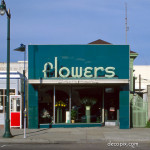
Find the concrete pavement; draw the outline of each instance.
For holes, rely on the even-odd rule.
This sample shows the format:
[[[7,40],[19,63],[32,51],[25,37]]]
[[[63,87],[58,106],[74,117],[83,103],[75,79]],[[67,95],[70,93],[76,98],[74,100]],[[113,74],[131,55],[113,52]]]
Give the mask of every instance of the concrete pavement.
[[[91,143],[110,142],[143,142],[150,143],[150,128],[142,128],[122,129],[118,129],[118,127],[95,127],[93,128],[59,128],[39,129],[27,129],[26,132],[26,139],[24,139],[24,130],[22,129],[11,129],[11,132],[14,137],[12,138],[8,138],[6,139],[2,137],[4,132],[4,130],[0,129],[0,143],[27,143],[53,143]]]

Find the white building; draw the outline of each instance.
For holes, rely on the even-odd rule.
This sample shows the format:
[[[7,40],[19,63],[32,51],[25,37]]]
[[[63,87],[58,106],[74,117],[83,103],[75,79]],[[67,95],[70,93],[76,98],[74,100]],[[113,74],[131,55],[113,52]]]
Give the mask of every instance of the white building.
[[[24,63],[24,61],[17,61],[19,62],[14,62],[10,63],[10,95],[23,95],[24,90],[23,87],[24,87],[23,84],[24,75],[23,77]],[[7,71],[7,63],[0,63],[0,127],[3,127],[4,125],[5,109],[6,93]],[[26,72],[25,71],[25,75],[28,79],[28,63],[26,60],[25,64],[25,68]]]
[[[22,74],[23,74],[24,66],[24,61],[19,61],[17,62],[11,62],[10,65],[10,71],[16,71]],[[0,71],[6,71],[7,69],[7,63],[0,63]],[[25,71],[25,75],[28,79],[28,63],[26,60],[25,64],[25,68],[26,72]]]
[[[6,70],[5,72],[0,71],[0,126],[4,126],[5,109],[6,103],[6,92],[7,74]],[[22,74],[16,71],[14,71],[12,72],[11,70],[10,75],[10,95],[21,95],[22,91],[23,91],[22,87],[24,86],[22,86],[23,80],[24,78]]]

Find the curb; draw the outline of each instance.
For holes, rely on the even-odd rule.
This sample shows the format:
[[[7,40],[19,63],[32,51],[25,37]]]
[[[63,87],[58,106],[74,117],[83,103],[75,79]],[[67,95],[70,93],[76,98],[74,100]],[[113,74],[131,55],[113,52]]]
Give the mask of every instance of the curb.
[[[141,143],[150,143],[150,141],[148,140],[112,140],[114,139],[108,140],[104,139],[94,140],[94,139],[92,140],[88,139],[90,140],[82,139],[84,140],[79,139],[81,140],[72,141],[66,140],[62,141],[56,140],[51,140],[35,139],[1,139],[0,137],[0,144],[95,144],[112,142],[123,143],[121,142],[126,143],[132,142]]]

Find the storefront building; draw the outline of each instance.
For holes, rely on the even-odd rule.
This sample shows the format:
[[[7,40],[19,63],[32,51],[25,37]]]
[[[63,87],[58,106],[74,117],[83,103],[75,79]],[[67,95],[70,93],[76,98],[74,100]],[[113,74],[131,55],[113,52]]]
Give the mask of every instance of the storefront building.
[[[19,122],[19,126],[21,129],[22,125],[22,121],[21,123],[22,116],[20,114],[22,113],[21,106],[22,104],[18,101],[14,100],[12,101],[11,97],[16,96],[16,95],[19,96],[20,94],[20,97],[23,90],[22,89],[23,79],[23,75],[20,73],[16,71],[10,71],[10,91],[9,89],[10,97],[9,105],[10,107],[10,123],[11,127],[13,126],[12,121],[15,122]],[[5,123],[6,101],[6,95],[7,91],[6,86],[7,80],[6,82],[7,76],[7,72],[5,71],[0,71],[0,128],[4,128]],[[17,116],[19,112],[20,113],[19,120],[16,116],[14,117],[12,118],[12,114],[11,114],[12,112],[17,114]],[[14,118],[14,121],[13,119]]]
[[[119,126],[120,129],[130,129],[130,115],[129,92],[129,80],[130,52],[129,45],[96,45],[90,44],[92,45],[29,45],[28,48],[28,128],[57,127],[92,127],[105,125],[111,123]]]

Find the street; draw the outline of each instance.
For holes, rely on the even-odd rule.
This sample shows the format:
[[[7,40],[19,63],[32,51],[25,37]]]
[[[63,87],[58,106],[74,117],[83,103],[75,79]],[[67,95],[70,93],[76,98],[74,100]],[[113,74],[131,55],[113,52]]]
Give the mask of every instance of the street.
[[[110,150],[108,149],[114,150],[112,149],[117,150],[115,149],[122,150],[128,149],[141,150],[149,150],[150,144],[150,143],[138,143],[138,146],[133,147],[131,146],[111,146],[109,145],[108,147],[108,143],[102,142],[98,144],[64,144],[66,143],[62,144],[2,144],[1,142],[0,146],[0,150],[49,150],[47,149],[56,150],[101,150],[99,149],[104,150]]]

